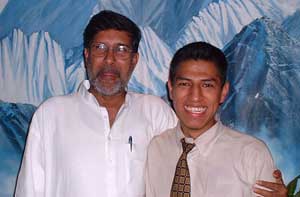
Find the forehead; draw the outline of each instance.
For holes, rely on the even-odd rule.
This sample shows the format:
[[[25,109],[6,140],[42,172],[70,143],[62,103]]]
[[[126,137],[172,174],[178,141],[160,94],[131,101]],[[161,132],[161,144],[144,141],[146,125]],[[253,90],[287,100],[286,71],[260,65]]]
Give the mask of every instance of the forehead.
[[[217,80],[217,79],[220,80],[220,74],[218,69],[214,62],[210,61],[202,60],[187,60],[182,62],[181,62],[178,66],[176,70],[175,79],[179,78],[177,77],[182,77],[190,79],[202,79],[211,78]]]
[[[132,40],[129,33],[125,31],[121,31],[112,29],[107,29],[109,30],[104,30],[100,31],[94,36],[93,41],[94,43],[98,43],[101,42],[107,44],[123,44],[130,45]]]

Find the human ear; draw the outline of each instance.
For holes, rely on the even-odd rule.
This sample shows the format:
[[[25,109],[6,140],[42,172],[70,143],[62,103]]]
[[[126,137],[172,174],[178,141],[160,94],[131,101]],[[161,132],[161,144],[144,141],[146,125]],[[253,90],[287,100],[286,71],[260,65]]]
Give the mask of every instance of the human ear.
[[[132,59],[132,64],[135,66],[137,64],[139,57],[139,53],[137,52],[138,53],[134,53]]]
[[[169,94],[170,99],[173,100],[173,91],[172,93],[173,90],[172,83],[169,79],[167,83]]]
[[[225,82],[224,86],[223,84],[221,95],[220,104],[224,102],[228,94],[230,85],[229,86],[229,82]]]
[[[90,53],[89,50],[90,49],[84,48],[84,59],[86,63],[87,61],[87,60],[90,54],[88,53]]]

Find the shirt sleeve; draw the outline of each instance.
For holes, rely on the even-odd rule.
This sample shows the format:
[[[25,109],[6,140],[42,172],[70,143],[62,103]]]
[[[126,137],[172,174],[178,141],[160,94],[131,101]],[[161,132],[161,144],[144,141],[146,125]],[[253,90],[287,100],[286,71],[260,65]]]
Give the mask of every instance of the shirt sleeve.
[[[152,137],[160,134],[164,131],[168,129],[173,128],[177,125],[177,122],[178,120],[176,115],[172,108],[165,102],[162,100],[161,100],[153,115],[154,120],[153,122],[154,124],[153,135]]]
[[[17,181],[16,189],[15,194],[16,197],[39,197],[44,196],[44,182],[45,178],[44,165],[44,150],[43,143],[41,135],[41,129],[43,126],[43,118],[41,113],[37,112],[33,116],[27,138],[25,149],[22,162]]]
[[[268,181],[275,182],[275,180],[272,175],[272,174],[275,169],[275,168],[272,156],[269,150],[266,145],[262,142],[259,141],[259,143],[255,142],[245,147],[244,152],[242,159],[242,164],[244,167],[244,171],[247,182],[249,183],[253,186],[257,180],[263,180]]]

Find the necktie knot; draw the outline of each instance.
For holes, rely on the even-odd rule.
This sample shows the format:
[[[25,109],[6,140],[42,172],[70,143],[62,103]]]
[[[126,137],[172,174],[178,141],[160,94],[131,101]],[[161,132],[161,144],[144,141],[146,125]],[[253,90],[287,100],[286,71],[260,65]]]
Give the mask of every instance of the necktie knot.
[[[185,138],[181,139],[181,140],[183,151],[177,163],[172,185],[170,195],[170,197],[190,197],[191,190],[190,179],[189,169],[188,168],[187,155],[193,148],[196,144],[186,143],[184,139]]]
[[[181,140],[183,151],[184,153],[188,154],[195,146],[194,142],[193,144],[191,143],[186,143],[184,138],[181,139]]]

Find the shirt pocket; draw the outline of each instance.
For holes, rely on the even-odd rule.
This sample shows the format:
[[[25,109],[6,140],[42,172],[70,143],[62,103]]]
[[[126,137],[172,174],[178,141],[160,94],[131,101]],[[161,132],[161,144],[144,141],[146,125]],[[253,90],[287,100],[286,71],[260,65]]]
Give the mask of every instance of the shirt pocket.
[[[143,145],[143,143],[138,143],[132,142],[132,144],[128,143],[125,151],[125,155],[126,175],[126,181],[128,185],[128,192],[129,196],[136,197],[140,197],[145,196],[145,188],[144,175],[146,156],[147,150],[147,146],[146,141]]]

